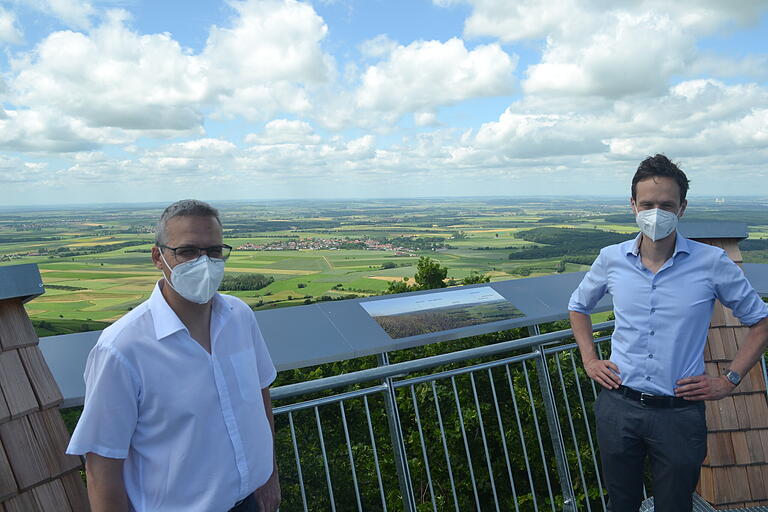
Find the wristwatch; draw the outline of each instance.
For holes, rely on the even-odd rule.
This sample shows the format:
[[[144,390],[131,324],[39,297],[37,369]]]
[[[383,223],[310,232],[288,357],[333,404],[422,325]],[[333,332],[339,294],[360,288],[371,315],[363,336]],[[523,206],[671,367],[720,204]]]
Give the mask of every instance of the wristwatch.
[[[742,379],[741,375],[735,371],[728,369],[724,372],[724,377],[733,384],[735,385],[733,386],[738,386]]]

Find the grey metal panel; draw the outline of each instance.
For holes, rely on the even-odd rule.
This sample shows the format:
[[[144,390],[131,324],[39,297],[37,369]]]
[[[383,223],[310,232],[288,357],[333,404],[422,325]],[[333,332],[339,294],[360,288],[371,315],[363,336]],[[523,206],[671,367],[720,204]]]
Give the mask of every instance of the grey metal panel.
[[[746,223],[733,221],[687,221],[682,219],[679,224],[677,230],[685,237],[691,239],[746,239],[748,236],[748,227]]]
[[[62,393],[64,400],[62,407],[68,407],[76,405],[82,405],[85,394],[85,385],[83,377],[88,354],[99,338],[101,331],[46,337],[40,339],[39,347]]]
[[[43,284],[37,264],[21,264],[23,265],[0,266],[0,300],[20,298],[25,302],[44,293],[44,289]]]
[[[393,340],[362,307],[361,302],[391,299],[392,295],[321,303],[312,305],[261,311],[255,313],[276,366],[280,369],[296,368],[452,340],[566,318],[568,299],[586,272],[565,274],[478,284],[466,287],[491,287],[524,313],[523,317]],[[611,297],[607,296],[595,307],[595,312],[611,310]],[[398,296],[409,296],[439,293],[446,290],[438,289],[407,293]]]
[[[768,264],[745,263],[741,265],[747,278],[758,293],[759,294],[764,297],[768,296]]]

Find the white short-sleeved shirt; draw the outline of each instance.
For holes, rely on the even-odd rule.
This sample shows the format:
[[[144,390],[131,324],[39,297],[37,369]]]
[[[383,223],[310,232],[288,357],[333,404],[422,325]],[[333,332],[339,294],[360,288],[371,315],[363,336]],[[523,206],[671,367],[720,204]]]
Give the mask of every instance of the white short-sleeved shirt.
[[[131,505],[135,511],[189,512],[198,511],[225,511],[267,481],[273,470],[273,438],[263,405],[262,390],[274,380],[276,372],[252,312],[239,298],[216,294],[212,303],[210,355],[195,341],[162,296],[159,282],[150,298],[105,330],[89,355],[85,372],[86,392],[84,409],[67,450],[71,454],[96,453],[104,457],[124,459],[124,481]]]

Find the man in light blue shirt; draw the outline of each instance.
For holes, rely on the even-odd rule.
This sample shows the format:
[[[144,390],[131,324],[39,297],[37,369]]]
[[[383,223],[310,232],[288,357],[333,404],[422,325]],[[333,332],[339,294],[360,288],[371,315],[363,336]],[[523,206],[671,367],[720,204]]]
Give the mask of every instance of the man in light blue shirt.
[[[749,284],[740,268],[721,249],[686,239],[676,232],[677,221],[687,206],[688,181],[684,173],[662,154],[644,159],[633,179],[631,205],[641,231],[636,239],[604,248],[577,289],[573,293],[569,302],[570,318],[586,373],[604,388],[595,404],[598,439],[611,512],[637,512],[642,500],[642,482],[645,456],[650,457],[656,512],[683,512],[692,510],[692,497],[706,451],[706,424],[703,400],[718,400],[731,392],[768,346],[768,307]],[[715,299],[732,309],[735,316],[750,328],[746,339],[725,376],[705,375],[703,353]],[[606,292],[612,295],[616,320],[609,361],[598,358],[593,342],[590,312]]]

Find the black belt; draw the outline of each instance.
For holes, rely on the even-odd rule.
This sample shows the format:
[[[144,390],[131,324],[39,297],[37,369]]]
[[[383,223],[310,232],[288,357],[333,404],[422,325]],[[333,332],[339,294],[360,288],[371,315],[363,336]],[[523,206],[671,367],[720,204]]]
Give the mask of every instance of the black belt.
[[[644,406],[656,408],[676,408],[687,407],[698,404],[698,401],[690,401],[682,398],[671,396],[664,396],[654,395],[638,391],[628,387],[620,385],[618,389],[611,390],[618,393],[625,397],[640,403]]]

